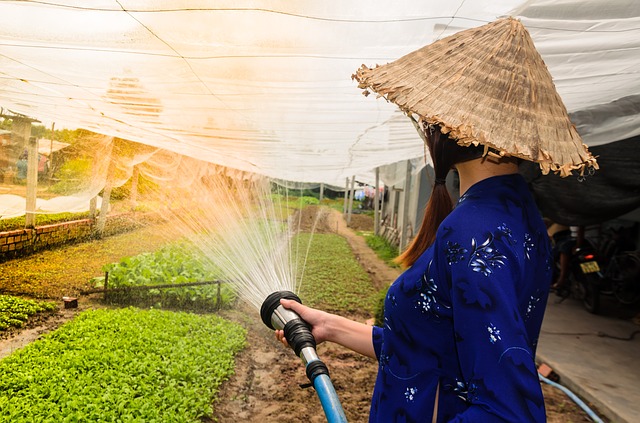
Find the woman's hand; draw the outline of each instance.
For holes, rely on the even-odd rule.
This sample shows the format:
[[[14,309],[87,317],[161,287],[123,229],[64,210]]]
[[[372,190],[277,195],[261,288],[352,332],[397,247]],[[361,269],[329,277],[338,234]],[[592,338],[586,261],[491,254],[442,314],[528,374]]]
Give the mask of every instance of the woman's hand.
[[[338,317],[328,313],[306,306],[294,300],[285,299],[281,299],[280,302],[282,306],[295,312],[305,321],[311,326],[311,332],[315,339],[317,344],[319,344],[330,339],[326,323],[333,317]],[[276,330],[275,333],[276,339],[286,346],[289,346],[282,330]]]
[[[282,306],[295,312],[305,321],[311,326],[311,332],[315,339],[317,344],[327,341],[334,342],[344,346],[354,351],[369,357],[375,358],[372,337],[372,327],[340,316],[315,309],[304,305],[294,300],[282,299],[280,301]],[[289,346],[282,330],[275,330],[276,339],[286,346]]]

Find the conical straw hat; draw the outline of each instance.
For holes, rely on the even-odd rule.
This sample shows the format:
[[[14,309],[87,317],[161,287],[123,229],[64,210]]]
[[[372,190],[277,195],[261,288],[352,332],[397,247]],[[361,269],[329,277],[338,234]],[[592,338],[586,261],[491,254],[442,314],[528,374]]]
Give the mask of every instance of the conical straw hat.
[[[512,18],[504,18],[480,27],[463,31],[435,42],[387,64],[370,69],[364,65],[353,76],[368,96],[370,90],[392,102],[411,117],[416,117],[424,123],[438,125],[463,146],[482,144],[498,151],[500,155],[509,155],[539,163],[544,175],[551,171],[567,177],[573,169],[583,173],[585,166],[597,167],[597,163],[578,134],[556,89],[546,65],[537,51],[529,34],[521,22]]]

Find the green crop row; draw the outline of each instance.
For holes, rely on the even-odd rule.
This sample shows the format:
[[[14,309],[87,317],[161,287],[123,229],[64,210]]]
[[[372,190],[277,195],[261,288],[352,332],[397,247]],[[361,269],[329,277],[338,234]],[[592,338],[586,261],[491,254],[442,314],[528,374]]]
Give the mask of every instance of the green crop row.
[[[0,361],[0,422],[73,422],[90,421],[113,422],[199,422],[210,419],[213,414],[212,403],[221,383],[233,373],[234,355],[244,347],[246,332],[242,327],[214,315],[199,315],[188,313],[127,308],[116,310],[101,309],[83,312],[69,323]]]
[[[300,233],[301,245],[308,245],[308,237],[313,237],[304,268],[303,282],[300,291],[300,296],[306,304],[333,312],[342,313],[347,312],[351,313],[370,314],[373,309],[376,298],[376,289],[372,286],[370,277],[355,258],[351,249],[345,238],[335,234],[323,234],[317,233],[313,235]]]
[[[302,208],[309,205],[319,205],[320,203],[318,199],[314,197],[308,196],[292,196],[280,194],[271,194],[271,200],[276,207],[286,207],[298,209]]]
[[[132,304],[153,306],[157,308],[177,308],[193,310],[211,310],[227,306],[235,301],[236,295],[233,289],[226,283],[222,283],[219,289],[217,284],[181,287],[180,284],[195,282],[214,281],[219,279],[220,272],[210,268],[202,258],[186,242],[162,248],[158,251],[125,258],[119,262],[106,265],[103,269],[108,274],[107,288],[133,288],[141,286],[149,286],[171,284],[175,284],[177,288],[169,288],[141,290],[127,290],[108,293],[108,300],[113,303],[128,305]],[[93,286],[97,288],[104,287],[105,277],[91,279]]]
[[[54,303],[24,299],[17,297],[6,295],[0,295],[0,331],[4,331],[10,327],[20,327],[27,321],[29,317],[41,312],[56,310],[56,306]]]
[[[385,261],[390,267],[400,268],[400,265],[394,262],[394,259],[398,257],[399,253],[398,248],[391,244],[383,237],[375,235],[371,233],[362,233],[368,246],[376,253],[378,257]]]

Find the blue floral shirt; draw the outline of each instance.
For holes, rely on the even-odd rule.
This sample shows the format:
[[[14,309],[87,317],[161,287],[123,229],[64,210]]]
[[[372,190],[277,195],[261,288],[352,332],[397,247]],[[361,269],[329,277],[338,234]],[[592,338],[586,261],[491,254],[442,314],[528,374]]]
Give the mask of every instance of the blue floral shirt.
[[[434,244],[391,285],[385,300],[384,327],[373,327],[373,344],[380,365],[371,405],[370,422],[431,422],[438,391],[437,422],[546,422],[544,403],[534,358],[551,280],[551,248],[546,229],[524,179],[518,174],[487,178],[470,187],[440,226]]]

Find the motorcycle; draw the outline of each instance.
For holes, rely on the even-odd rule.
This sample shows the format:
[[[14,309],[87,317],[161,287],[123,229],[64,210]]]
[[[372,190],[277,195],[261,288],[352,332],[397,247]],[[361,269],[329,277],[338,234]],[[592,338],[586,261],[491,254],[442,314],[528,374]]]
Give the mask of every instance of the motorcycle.
[[[596,250],[588,240],[585,240],[580,248],[575,248],[570,259],[570,268],[568,276],[568,283],[565,291],[558,294],[563,297],[570,295],[582,302],[585,309],[591,313],[598,313],[600,306],[600,288],[603,278],[601,267]]]
[[[634,304],[640,300],[640,252],[636,251],[623,251],[613,256],[609,261],[605,269],[601,274],[603,281],[599,292],[604,295],[611,295],[621,304],[626,305],[630,305]]]
[[[606,295],[613,296],[620,304],[630,305],[640,301],[640,251],[620,251],[618,246],[596,249],[591,242],[585,239],[580,248],[575,248],[571,255],[567,286],[558,292],[558,295],[564,298],[571,296],[581,301],[588,312],[596,314],[600,310],[601,296]]]

